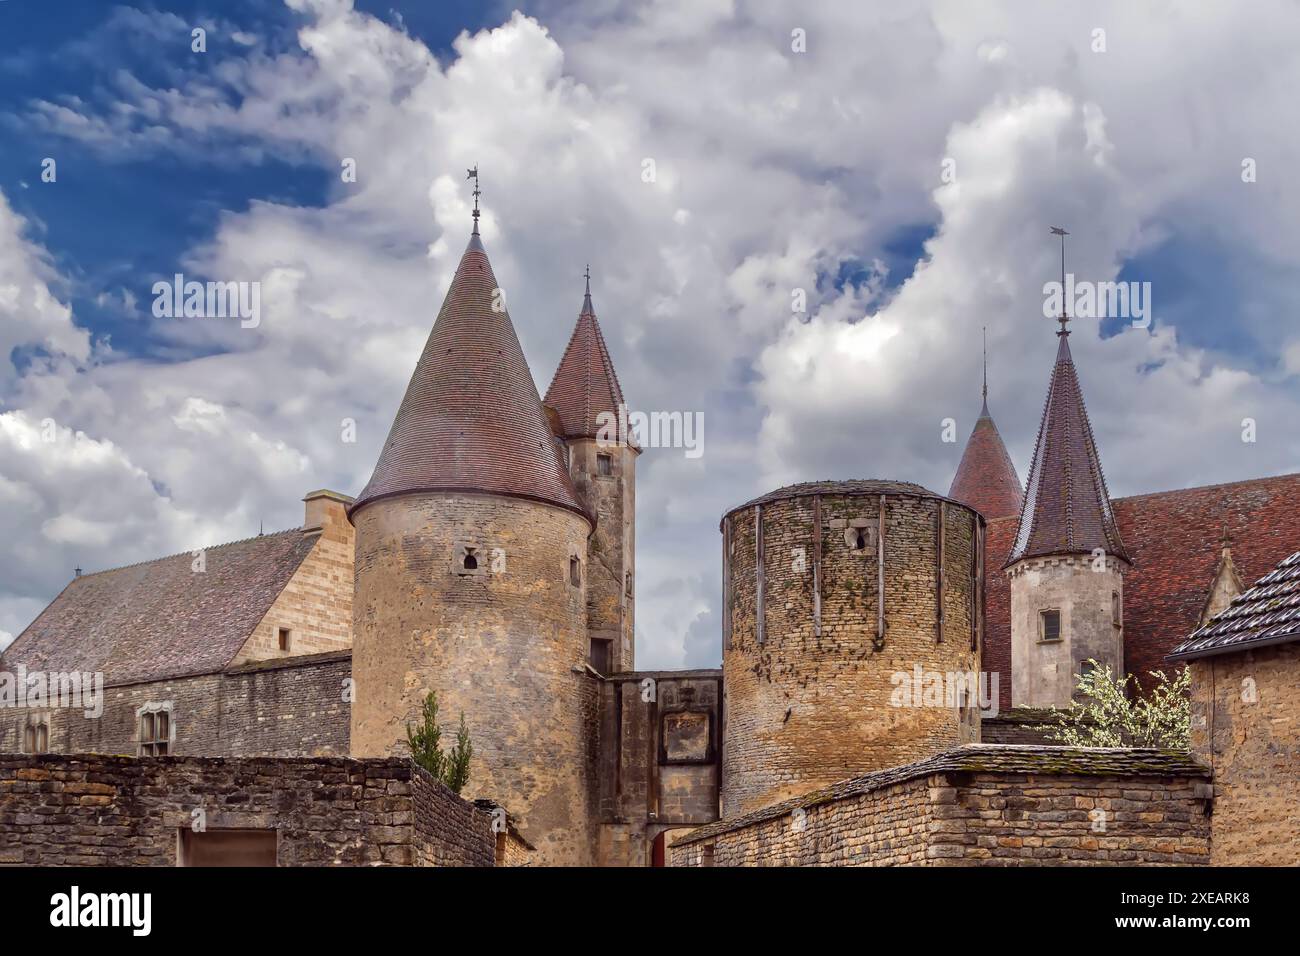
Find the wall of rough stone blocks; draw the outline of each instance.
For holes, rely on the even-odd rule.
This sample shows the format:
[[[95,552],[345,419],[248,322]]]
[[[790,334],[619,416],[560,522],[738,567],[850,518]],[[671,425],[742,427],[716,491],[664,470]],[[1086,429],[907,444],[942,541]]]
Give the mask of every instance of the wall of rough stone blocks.
[[[662,831],[682,827],[694,827],[718,819],[721,728],[721,671],[708,670],[683,672],[646,672],[621,675],[601,683],[598,863],[607,866],[645,866],[651,864],[654,840]],[[682,714],[708,728],[708,744],[701,747],[699,735],[682,742],[679,729]]]
[[[1215,791],[1212,854],[1213,865],[1300,865],[1300,805],[1295,784],[1300,774],[1300,644],[1292,643],[1250,651],[1205,657],[1192,661],[1192,751],[1213,769]]]
[[[590,638],[612,641],[610,674],[634,669],[635,499],[635,469],[638,452],[630,447],[599,443],[595,440],[579,438],[568,440],[570,473],[581,499],[597,518],[596,528],[588,543],[589,563],[586,590]],[[599,475],[597,455],[610,455],[611,475]]]
[[[326,497],[319,494],[308,500],[308,526],[304,533],[318,533],[316,544],[234,659],[235,664],[346,649],[351,647],[354,532],[345,512],[345,496]],[[290,630],[290,648],[283,652],[279,645],[279,631],[282,627]]]
[[[88,718],[83,710],[36,710],[25,708],[0,712],[0,753],[22,751],[24,725],[33,717],[48,718],[50,753],[101,753],[134,755],[138,753],[139,709],[149,703],[171,702],[172,753],[186,755],[227,756],[280,756],[347,755],[349,748],[350,706],[344,698],[345,682],[351,675],[350,651],[242,665],[223,673],[105,688],[102,715]]]
[[[276,830],[278,836],[277,863],[282,866],[401,865],[491,866],[495,858],[495,843],[488,817],[402,759],[357,760],[348,758],[141,758],[85,755],[0,755],[0,864],[53,865],[176,866],[180,831],[192,826],[198,808],[207,830],[236,829]]]
[[[858,866],[1167,865],[1207,864],[1209,857],[1209,825],[1203,779],[1190,776],[1150,777],[980,773],[947,773],[910,778],[873,790],[788,811],[694,841],[687,833],[668,848],[671,866]]]
[[[411,494],[373,501],[352,514],[357,534],[352,673],[355,683],[351,743],[354,756],[380,756],[405,750],[405,726],[417,720],[427,691],[437,691],[445,740],[452,740],[463,711],[475,751],[466,796],[492,798],[508,810],[544,864],[591,863],[595,841],[596,679],[587,668],[587,521],[576,513],[521,499],[475,494]],[[458,556],[464,547],[476,547],[479,567],[467,575]],[[570,584],[570,557],[582,560],[581,583]]]
[[[892,493],[885,500],[885,634],[883,648],[876,650],[878,571],[876,539],[881,497],[821,494],[779,500],[763,505],[764,641],[759,643],[755,508],[734,511],[724,519],[725,577],[724,668],[726,684],[723,761],[723,816],[729,817],[874,769],[900,765],[959,743],[979,739],[974,709],[943,706],[893,706],[896,674],[977,673],[979,656],[972,646],[977,591],[974,540],[979,519],[971,508],[933,498]],[[941,640],[938,628],[938,523],[941,506],[944,514],[944,622]],[[815,535],[820,537],[821,634],[815,633],[813,567]],[[855,551],[845,540],[845,525],[864,521],[872,536],[867,547]],[[820,507],[821,528],[813,526]]]

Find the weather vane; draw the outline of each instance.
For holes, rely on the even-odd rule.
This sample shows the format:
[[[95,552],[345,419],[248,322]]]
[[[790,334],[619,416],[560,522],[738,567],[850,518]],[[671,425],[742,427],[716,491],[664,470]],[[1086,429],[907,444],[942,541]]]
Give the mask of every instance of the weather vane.
[[[590,268],[589,264],[587,264],[584,272],[584,276],[586,281],[586,292],[589,296],[590,292]]]
[[[1061,240],[1061,284],[1062,308],[1061,315],[1058,320],[1061,324],[1061,329],[1058,334],[1069,335],[1066,325],[1070,319],[1066,310],[1065,255],[1065,237],[1070,234],[1062,227],[1050,226],[1051,234],[1059,236]]]
[[[467,169],[467,179],[474,179],[475,185],[472,194],[474,198],[474,208],[472,213],[474,221],[473,233],[478,234],[478,222],[480,214],[479,207],[479,198],[481,194],[478,168],[476,164],[473,168]]]

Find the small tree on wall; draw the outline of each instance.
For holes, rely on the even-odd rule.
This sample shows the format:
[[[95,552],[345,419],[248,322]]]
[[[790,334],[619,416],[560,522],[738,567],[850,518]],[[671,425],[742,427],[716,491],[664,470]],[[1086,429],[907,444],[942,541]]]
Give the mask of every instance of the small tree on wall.
[[[439,707],[436,693],[431,691],[427,695],[422,706],[421,721],[417,727],[407,724],[407,739],[413,760],[420,766],[455,792],[460,793],[468,780],[473,749],[463,712],[461,716],[455,744],[449,754],[444,753],[441,744],[441,730],[438,720]]]
[[[1148,672],[1155,682],[1150,695],[1144,695],[1139,681],[1131,674],[1119,679],[1109,667],[1089,659],[1090,670],[1076,677],[1076,688],[1081,698],[1063,709],[1051,708],[1055,723],[1043,732],[1048,739],[1071,746],[1188,749],[1190,732],[1190,670],[1185,666],[1170,679],[1163,671]],[[1134,693],[1127,693],[1130,683]]]

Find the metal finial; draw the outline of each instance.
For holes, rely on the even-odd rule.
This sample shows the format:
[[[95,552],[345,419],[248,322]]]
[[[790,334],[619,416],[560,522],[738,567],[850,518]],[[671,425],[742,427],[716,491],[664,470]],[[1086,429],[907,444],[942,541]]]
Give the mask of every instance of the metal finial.
[[[586,282],[586,286],[585,291],[587,295],[590,295],[590,267],[588,263],[587,265],[584,274]]]
[[[479,231],[478,224],[480,215],[479,204],[479,198],[481,194],[478,168],[476,164],[473,168],[467,169],[467,179],[474,179],[475,185],[472,194],[474,198],[474,208],[472,213],[473,219],[473,234],[477,235]]]
[[[1052,226],[1051,233],[1060,237],[1061,241],[1061,280],[1062,312],[1058,320],[1062,326],[1057,335],[1069,335],[1067,325],[1069,318],[1066,307],[1065,291],[1066,287],[1065,280],[1066,275],[1065,268],[1065,237],[1070,234],[1064,229],[1060,227]]]
[[[983,381],[982,396],[986,404],[988,391],[987,384],[987,326],[982,327],[983,337]]]

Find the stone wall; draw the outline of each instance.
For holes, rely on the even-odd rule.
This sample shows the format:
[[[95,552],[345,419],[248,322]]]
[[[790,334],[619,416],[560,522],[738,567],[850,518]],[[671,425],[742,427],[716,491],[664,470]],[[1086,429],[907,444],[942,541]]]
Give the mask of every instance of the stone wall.
[[[1205,657],[1192,661],[1192,751],[1213,769],[1215,791],[1212,862],[1216,865],[1300,865],[1300,804],[1297,800],[1296,782],[1300,777],[1300,644],[1292,643],[1249,651]]]
[[[980,739],[982,743],[1004,744],[1049,745],[1054,742],[1047,737],[1047,732],[1059,719],[1049,709],[1025,708],[1015,708],[1007,711],[1001,711],[995,716],[982,718],[980,726]]]
[[[884,494],[884,639],[878,646],[878,539],[882,494],[838,494],[801,494],[735,510],[724,518],[724,602],[725,744],[723,750],[723,815],[729,817],[869,771],[900,765],[979,737],[976,707],[948,705],[942,687],[936,696],[898,695],[905,682],[962,674],[978,678],[978,652],[974,649],[978,586],[974,543],[981,518],[966,506],[923,494]],[[940,624],[939,573],[940,513],[943,517],[943,598]],[[867,539],[860,549],[850,537],[859,526]],[[761,586],[758,556],[760,520],[762,536]],[[896,483],[861,483],[894,487]]]
[[[799,865],[876,866],[1105,865],[1176,865],[1208,863],[1210,834],[1208,770],[1185,755],[1169,752],[968,745],[907,766],[863,776],[736,819],[721,821],[676,838],[668,850],[671,866]]]
[[[718,819],[721,728],[721,670],[672,672],[638,672],[615,675],[601,684],[600,767],[598,862],[606,866],[650,866],[656,837],[668,829],[706,824]]]
[[[592,439],[577,438],[568,440],[570,472],[579,496],[597,519],[596,530],[589,540],[589,571],[587,581],[588,627],[591,639],[611,641],[609,673],[626,672],[634,669],[635,494],[635,468],[638,451],[630,447],[599,443]],[[610,475],[600,475],[597,455],[609,455]]]
[[[344,508],[351,499],[334,492],[320,491],[307,495],[304,533],[320,533],[317,542],[234,659],[234,664],[343,650],[351,647],[354,533]],[[280,629],[289,630],[290,647],[286,651],[279,648]]]
[[[344,699],[345,683],[351,673],[350,651],[345,651],[249,664],[220,673],[156,682],[105,687],[102,715],[88,718],[82,710],[35,710],[27,708],[0,711],[0,753],[21,751],[23,727],[31,717],[49,720],[49,753],[102,753],[134,755],[138,752],[139,709],[148,705],[170,703],[171,753],[184,755],[249,756],[347,755],[349,747],[350,706]]]
[[[0,755],[0,864],[53,865],[176,866],[182,834],[200,820],[207,833],[225,830],[276,831],[278,866],[383,865],[492,866],[497,842],[488,817],[404,759],[133,757],[78,755]]]
[[[460,713],[464,714],[475,751],[466,796],[496,799],[516,816],[520,831],[547,864],[590,864],[595,843],[596,679],[587,668],[588,641],[586,596],[588,522],[576,513],[522,499],[473,494],[412,494],[372,501],[352,514],[357,533],[353,668],[356,696],[352,710],[351,747],[356,756],[383,756],[405,749],[405,725],[417,720],[427,691],[437,691],[446,740],[454,736]],[[582,562],[579,583],[570,583],[570,559]],[[474,549],[476,568],[464,568],[466,549]]]
[[[1012,658],[1013,706],[1034,708],[1067,706],[1073,698],[1083,663],[1091,658],[1103,665],[1109,664],[1118,675],[1126,674],[1122,625],[1123,573],[1128,564],[1107,555],[1102,571],[1096,570],[1091,556],[1054,556],[1022,560],[1008,570],[1009,579]],[[1041,640],[1039,617],[1042,610],[1060,610],[1060,639],[1052,641]],[[1118,595],[1122,617],[1117,624],[1113,611],[1113,595]]]

